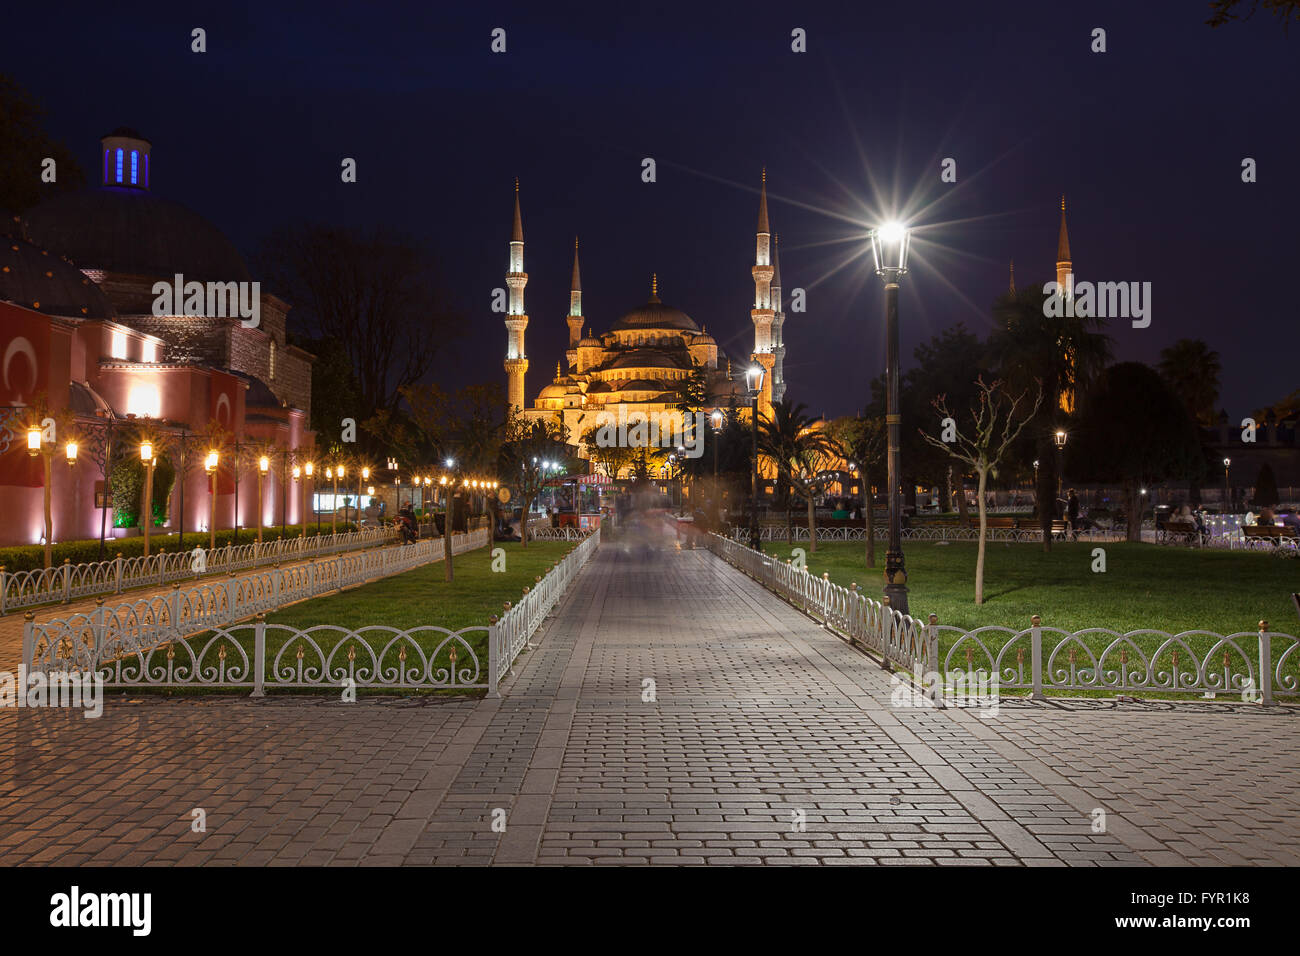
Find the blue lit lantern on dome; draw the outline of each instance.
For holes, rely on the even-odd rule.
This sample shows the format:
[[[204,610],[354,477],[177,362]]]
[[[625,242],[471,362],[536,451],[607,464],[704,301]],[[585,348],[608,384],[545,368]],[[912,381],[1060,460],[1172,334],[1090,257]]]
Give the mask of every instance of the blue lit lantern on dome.
[[[101,139],[104,156],[104,168],[103,185],[107,186],[145,189],[149,189],[149,154],[152,144],[135,130],[119,127]]]

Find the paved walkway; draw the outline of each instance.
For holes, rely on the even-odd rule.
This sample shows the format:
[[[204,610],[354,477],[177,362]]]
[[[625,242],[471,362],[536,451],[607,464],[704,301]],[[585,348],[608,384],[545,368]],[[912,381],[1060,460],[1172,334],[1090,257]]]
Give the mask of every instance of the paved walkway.
[[[8,863],[471,864],[769,864],[1118,865],[1184,863],[1300,864],[1300,717],[1294,710],[1225,705],[1007,704],[988,721],[972,711],[893,707],[888,674],[707,552],[633,554],[606,544],[587,568],[497,701],[367,700],[354,704],[302,698],[113,700],[99,721],[64,712],[0,710],[0,858]],[[192,832],[195,808],[206,813],[206,832]],[[1094,832],[1097,809],[1105,810],[1105,832]]]

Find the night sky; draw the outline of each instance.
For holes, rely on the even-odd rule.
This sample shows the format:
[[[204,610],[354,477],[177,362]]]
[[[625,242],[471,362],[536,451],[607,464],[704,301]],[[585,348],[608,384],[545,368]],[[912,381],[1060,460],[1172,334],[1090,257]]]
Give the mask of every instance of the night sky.
[[[799,4],[755,1],[743,4],[312,4],[277,13],[263,4],[26,4],[4,13],[0,63],[46,105],[46,129],[73,148],[93,179],[100,134],[131,125],[153,140],[152,188],[207,215],[249,256],[271,228],[303,220],[394,227],[428,243],[468,324],[440,382],[504,381],[505,326],[489,306],[506,268],[514,177],[521,179],[526,249],[530,402],[563,355],[573,235],[583,237],[584,311],[597,334],[646,298],[653,270],[664,302],[687,311],[737,357],[752,347],[753,254],[760,166],[768,167],[772,225],[781,238],[783,286],[807,289],[809,311],[786,318],[788,396],[831,416],[858,408],[883,366],[883,291],[866,266],[865,229],[889,211],[904,212],[919,230],[902,296],[903,350],[959,321],[983,334],[1013,258],[1020,287],[1053,279],[1060,193],[1066,193],[1076,279],[1153,282],[1153,323],[1144,330],[1113,321],[1117,358],[1150,361],[1178,337],[1204,337],[1224,360],[1222,405],[1237,418],[1296,389],[1300,336],[1295,293],[1300,213],[1300,37],[1267,15],[1212,31],[1203,2]],[[358,184],[340,183],[342,157],[358,159]],[[189,53],[192,27],[207,29],[208,53]],[[958,183],[940,183],[942,158],[957,159]],[[1241,183],[1242,157],[1257,159],[1259,182]],[[1090,53],[1092,28],[1106,28],[1108,53]],[[490,32],[505,27],[509,52],[490,53]],[[641,182],[641,158],[657,159],[658,183]],[[790,52],[792,28],[807,30],[808,53]]]

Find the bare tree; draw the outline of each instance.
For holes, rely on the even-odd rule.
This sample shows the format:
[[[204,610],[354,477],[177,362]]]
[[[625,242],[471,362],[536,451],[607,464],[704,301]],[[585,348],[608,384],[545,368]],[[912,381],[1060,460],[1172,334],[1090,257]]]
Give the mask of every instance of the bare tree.
[[[986,383],[981,376],[977,381],[979,392],[976,405],[971,411],[971,432],[963,432],[946,406],[946,396],[940,395],[932,403],[942,419],[951,419],[947,431],[952,437],[951,442],[921,431],[924,440],[974,469],[978,480],[977,500],[979,520],[978,546],[975,579],[975,603],[980,606],[984,601],[984,575],[987,523],[986,485],[989,475],[995,476],[1001,459],[1026,425],[1036,415],[1042,400],[1042,383],[1037,384],[1032,408],[1021,408],[1022,402],[1026,402],[1028,390],[1012,397],[1000,380]]]
[[[567,429],[559,419],[525,418],[513,414],[506,425],[500,456],[501,472],[509,483],[519,488],[521,509],[520,532],[521,546],[526,547],[528,539],[527,526],[529,505],[540,492],[545,478],[544,461],[568,459]]]
[[[380,410],[397,408],[401,389],[420,380],[432,369],[436,353],[446,341],[453,317],[429,260],[413,241],[397,233],[308,225],[279,231],[270,237],[258,258],[268,284],[291,301],[315,335],[339,342],[353,362],[361,405],[355,417],[360,421]]]

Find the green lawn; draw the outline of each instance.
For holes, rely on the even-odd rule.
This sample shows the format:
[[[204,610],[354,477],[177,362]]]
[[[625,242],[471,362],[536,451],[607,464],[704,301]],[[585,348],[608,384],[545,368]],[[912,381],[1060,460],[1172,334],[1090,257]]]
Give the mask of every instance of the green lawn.
[[[533,541],[524,549],[517,543],[494,543],[505,551],[506,570],[494,573],[490,547],[454,556],[454,582],[447,583],[442,561],[356,588],[292,605],[266,617],[267,625],[286,625],[300,630],[324,624],[353,629],[378,624],[403,630],[422,625],[435,625],[452,630],[489,624],[491,615],[502,615],[504,601],[517,602],[525,586],[534,586],[535,580],[576,547],[577,542]],[[287,637],[269,626],[266,633],[266,659],[268,672]],[[474,631],[466,638],[480,661],[486,680],[487,648],[486,631]],[[313,638],[326,655],[343,637],[339,631],[314,631]],[[436,648],[446,635],[432,631],[419,634],[417,644],[427,653]],[[294,665],[298,648],[291,645],[281,661],[281,668]],[[367,638],[377,653],[389,637],[372,632]],[[385,667],[400,667],[396,648],[380,662]],[[201,648],[212,635],[208,633],[187,639],[192,647]],[[436,666],[448,666],[450,644],[437,655]],[[216,665],[218,651],[212,647],[204,657],[204,665]],[[252,660],[252,637],[240,641]],[[316,653],[304,646],[304,662],[310,664]],[[458,668],[467,666],[464,649],[460,648]]]
[[[1128,543],[1055,543],[1048,554],[1037,544],[990,542],[986,555],[984,605],[973,604],[976,543],[905,542],[910,612],[923,621],[933,612],[940,624],[969,629],[989,625],[1027,629],[1033,614],[1040,614],[1043,626],[1072,631],[1103,627],[1119,632],[1150,629],[1174,633],[1199,629],[1226,634],[1256,631],[1260,619],[1269,620],[1271,631],[1300,636],[1300,626],[1289,594],[1300,589],[1300,561],[1257,552],[1235,552]],[[885,548],[877,543],[876,568],[866,569],[863,542],[820,543],[817,552],[805,555],[809,572],[846,586],[855,581],[868,596],[880,598]],[[1200,658],[1215,644],[1212,637],[1189,637],[1186,642]],[[1107,635],[1089,635],[1083,642],[1098,656],[1113,638]],[[793,547],[782,542],[765,545],[767,553],[789,559]],[[1105,548],[1106,573],[1093,573],[1093,549]],[[1148,655],[1161,643],[1159,637],[1142,637],[1135,642]],[[1008,638],[992,633],[982,637],[994,654]],[[940,652],[944,656],[959,636],[941,631]],[[1257,643],[1249,636],[1239,643],[1245,653],[1257,657]],[[1045,656],[1060,642],[1055,634],[1044,633]],[[1300,675],[1300,658],[1292,653],[1285,672]],[[1120,655],[1112,651],[1100,664],[1118,670]],[[1156,660],[1158,668],[1170,669],[1173,656],[1167,651]],[[1279,639],[1272,646],[1275,661],[1291,644]],[[1231,653],[1231,671],[1241,673],[1244,662]],[[1215,667],[1222,669],[1221,652],[1215,652]],[[1188,658],[1182,653],[1178,666],[1183,670]],[[1090,664],[1080,653],[1079,667]]]
[[[1101,626],[1121,631],[1152,628],[1174,632],[1199,628],[1226,633],[1255,630],[1259,619],[1269,619],[1272,629],[1295,633],[1298,621],[1289,595],[1300,588],[1300,561],[1254,552],[1238,552],[1126,543],[1054,542],[1051,553],[1044,553],[1041,544],[990,542],[986,554],[984,605],[974,605],[975,542],[904,542],[911,610],[918,617],[936,613],[940,623],[969,628],[992,624],[1028,628],[1031,615],[1040,614],[1044,625],[1072,630]],[[844,585],[854,582],[874,598],[883,586],[884,546],[877,542],[875,569],[865,569],[863,542],[819,543],[817,553],[805,556],[811,573],[829,572],[831,581]],[[1092,550],[1105,549],[1106,573],[1092,572]],[[771,542],[764,550],[789,559],[791,545]]]

